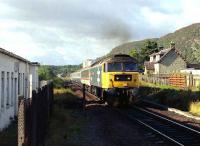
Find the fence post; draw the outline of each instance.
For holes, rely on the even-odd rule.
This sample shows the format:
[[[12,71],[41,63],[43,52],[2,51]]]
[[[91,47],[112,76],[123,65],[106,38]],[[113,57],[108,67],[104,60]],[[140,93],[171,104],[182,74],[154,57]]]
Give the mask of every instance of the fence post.
[[[53,83],[49,83],[49,84],[41,89],[42,88],[39,88],[37,94],[36,91],[32,91],[32,98],[30,99],[24,99],[20,101],[18,119],[18,146],[43,146],[44,144],[45,133],[47,129],[47,125],[49,116],[51,113],[52,108],[53,104]]]
[[[20,103],[19,107],[18,120],[18,146],[24,146],[25,138],[25,111],[24,100],[21,100]]]
[[[85,109],[86,100],[85,95],[85,84],[83,84],[82,91],[83,89],[82,93],[83,91],[83,109]]]
[[[189,77],[189,87],[190,89],[193,85],[193,76],[192,72],[190,72]]]
[[[31,141],[31,146],[37,146],[37,106],[36,108],[37,104],[37,95],[35,90],[33,91],[32,92],[32,100],[31,104],[32,116],[32,126]]]

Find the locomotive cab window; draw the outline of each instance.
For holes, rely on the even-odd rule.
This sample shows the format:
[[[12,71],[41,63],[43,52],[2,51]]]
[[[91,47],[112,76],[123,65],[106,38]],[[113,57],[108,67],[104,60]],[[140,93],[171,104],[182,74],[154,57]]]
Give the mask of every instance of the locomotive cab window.
[[[122,71],[122,63],[116,62],[111,62],[113,63],[108,63],[107,66],[107,72],[117,72]]]
[[[136,63],[132,62],[122,62],[124,63],[120,62],[114,62],[110,63],[107,63],[104,68],[105,70],[105,72],[119,72],[126,71],[124,72],[136,71],[138,70],[137,65]]]
[[[126,62],[124,63],[123,64],[123,70],[126,71],[137,71],[138,70],[137,66],[138,65],[132,62]]]

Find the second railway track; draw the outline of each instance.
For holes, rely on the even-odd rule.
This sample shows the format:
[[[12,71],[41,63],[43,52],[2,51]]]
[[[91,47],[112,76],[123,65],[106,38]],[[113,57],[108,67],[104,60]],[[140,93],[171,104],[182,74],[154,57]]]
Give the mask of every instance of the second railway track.
[[[130,109],[124,110],[114,109],[118,112],[123,115],[128,117],[131,120],[133,120],[137,122],[141,125],[145,127],[149,130],[152,131],[158,135],[162,137],[169,142],[169,144],[173,145],[186,146],[199,146],[200,144],[200,132],[181,124],[174,121],[161,116],[149,111],[148,111],[136,106],[134,106]]]

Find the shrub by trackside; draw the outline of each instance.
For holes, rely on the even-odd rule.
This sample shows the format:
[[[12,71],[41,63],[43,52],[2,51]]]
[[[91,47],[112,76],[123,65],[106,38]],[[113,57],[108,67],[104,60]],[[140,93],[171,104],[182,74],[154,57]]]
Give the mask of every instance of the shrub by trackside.
[[[195,101],[197,102],[191,102],[189,112],[190,110],[190,113],[200,116],[200,101]]]
[[[143,99],[143,98],[149,100],[171,107],[186,111],[189,111],[190,105],[192,101],[196,101],[196,100],[200,99],[199,92],[191,92],[191,90],[185,90],[171,89],[152,87],[141,87],[139,91],[140,98]]]

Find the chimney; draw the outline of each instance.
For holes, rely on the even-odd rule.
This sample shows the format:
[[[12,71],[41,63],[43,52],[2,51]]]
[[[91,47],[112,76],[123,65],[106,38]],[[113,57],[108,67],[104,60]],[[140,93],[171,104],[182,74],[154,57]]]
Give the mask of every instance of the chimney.
[[[175,49],[175,43],[172,41],[171,40],[170,47],[171,49]]]

